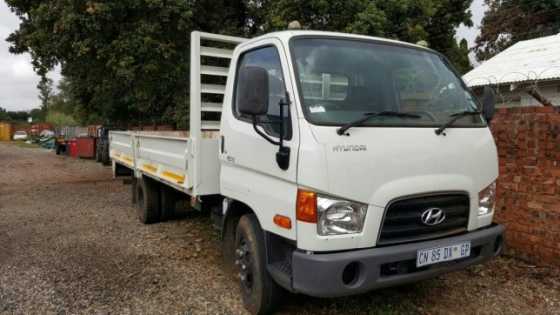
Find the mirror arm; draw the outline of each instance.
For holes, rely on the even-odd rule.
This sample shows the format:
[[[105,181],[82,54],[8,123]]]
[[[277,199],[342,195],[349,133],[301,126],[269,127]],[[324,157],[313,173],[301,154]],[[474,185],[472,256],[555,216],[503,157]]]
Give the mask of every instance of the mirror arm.
[[[290,156],[290,148],[285,146],[284,145],[285,120],[284,117],[284,106],[288,106],[288,118],[290,117],[289,112],[289,106],[291,103],[288,92],[285,90],[285,99],[280,100],[279,104],[280,108],[279,110],[281,123],[280,125],[279,144],[279,150],[276,154],[276,160],[278,165],[282,170],[286,170],[289,168]]]
[[[257,123],[258,123],[256,115],[252,115],[252,120],[253,128],[255,132],[271,144],[279,146],[279,150],[276,154],[276,161],[280,169],[285,170],[289,169],[290,159],[290,148],[285,146],[284,147],[285,127],[284,110],[284,106],[288,106],[291,104],[288,93],[286,90],[285,98],[280,101],[278,105],[280,106],[279,110],[281,119],[280,120],[279,142],[275,140],[271,138],[265,133],[258,128]],[[289,107],[288,108],[288,114],[289,112]],[[269,121],[268,123],[273,123]],[[290,117],[290,115],[287,116]]]
[[[285,100],[283,99],[282,98],[279,102],[279,110],[280,118],[281,124],[280,122],[279,141],[279,145],[281,149],[283,147],[284,135],[284,129],[285,125],[284,118],[284,106],[289,105],[290,103],[289,96],[286,90],[285,95]]]
[[[280,141],[276,141],[271,138],[263,132],[257,127],[257,117],[256,115],[252,115],[252,121],[253,127],[256,133],[258,134],[270,143],[274,145],[281,145],[282,142]]]

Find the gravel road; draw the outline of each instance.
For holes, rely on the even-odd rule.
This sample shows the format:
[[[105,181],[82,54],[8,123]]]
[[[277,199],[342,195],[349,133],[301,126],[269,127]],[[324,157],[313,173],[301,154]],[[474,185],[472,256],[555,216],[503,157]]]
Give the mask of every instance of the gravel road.
[[[245,314],[235,282],[221,269],[219,240],[206,215],[190,212],[168,222],[146,226],[139,223],[130,200],[130,187],[111,179],[111,169],[88,160],[80,160],[57,156],[50,151],[0,143],[0,314]],[[361,296],[335,299],[317,299],[299,295],[287,295],[277,314],[560,314],[560,270],[529,265],[511,258],[499,258],[487,264],[412,285],[369,293]]]

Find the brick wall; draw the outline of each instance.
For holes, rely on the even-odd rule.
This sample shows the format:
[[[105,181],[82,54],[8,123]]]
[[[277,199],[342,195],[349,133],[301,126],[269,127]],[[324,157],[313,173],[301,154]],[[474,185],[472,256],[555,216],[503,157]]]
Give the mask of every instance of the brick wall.
[[[492,122],[492,130],[498,147],[500,174],[498,181],[498,196],[495,220],[506,225],[506,242],[509,253],[538,264],[560,265],[560,107],[526,107],[524,108],[500,108]]]

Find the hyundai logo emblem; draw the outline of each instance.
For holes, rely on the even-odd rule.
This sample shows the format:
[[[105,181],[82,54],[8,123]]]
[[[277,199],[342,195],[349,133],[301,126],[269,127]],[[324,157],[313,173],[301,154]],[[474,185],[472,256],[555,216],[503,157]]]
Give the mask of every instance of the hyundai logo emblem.
[[[442,209],[438,208],[430,208],[421,213],[421,219],[422,223],[426,225],[431,226],[437,225],[443,222],[446,218],[445,213]]]

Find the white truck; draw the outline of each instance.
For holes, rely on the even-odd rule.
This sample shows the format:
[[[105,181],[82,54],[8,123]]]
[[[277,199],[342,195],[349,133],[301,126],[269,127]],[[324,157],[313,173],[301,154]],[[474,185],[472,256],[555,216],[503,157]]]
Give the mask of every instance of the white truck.
[[[485,93],[483,104],[478,101],[442,55],[430,49],[399,41],[339,33],[288,30],[248,39],[198,32],[191,33],[190,132],[110,132],[110,154],[115,175],[133,175],[133,195],[141,222],[152,223],[168,218],[179,198],[188,198],[193,208],[210,212],[221,232],[225,262],[238,276],[245,306],[253,313],[260,314],[272,311],[282,290],[322,297],[344,296],[420,280],[483,262],[499,254],[502,250],[504,227],[492,222],[498,169],[497,150],[487,123],[493,116],[494,103],[492,93]]]

